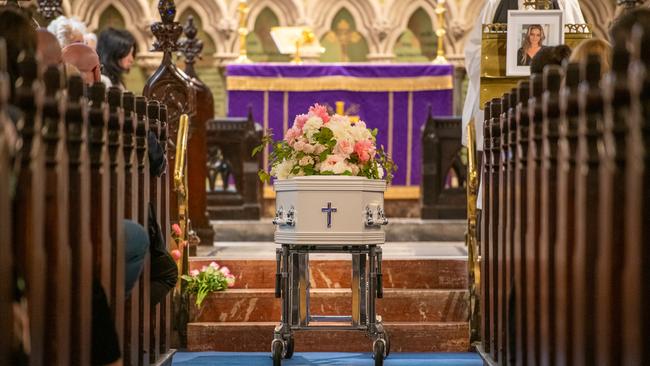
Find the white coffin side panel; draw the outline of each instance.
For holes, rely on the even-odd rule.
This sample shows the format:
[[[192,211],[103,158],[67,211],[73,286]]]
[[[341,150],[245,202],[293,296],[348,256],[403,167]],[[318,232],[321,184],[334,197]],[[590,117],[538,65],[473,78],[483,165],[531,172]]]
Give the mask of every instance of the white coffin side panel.
[[[335,176],[311,176],[307,177],[297,177],[286,180],[275,180],[274,186],[276,193],[276,213],[281,207],[285,219],[288,211],[293,208],[295,222],[293,226],[287,225],[277,225],[275,233],[275,242],[281,244],[312,245],[360,245],[381,244],[385,243],[385,234],[382,226],[373,226],[369,227],[365,226],[366,212],[366,207],[371,207],[374,213],[378,208],[383,209],[386,182],[382,180],[371,180],[361,177]],[[331,226],[328,228],[328,214],[322,210],[328,208],[328,202],[335,212],[331,212]]]

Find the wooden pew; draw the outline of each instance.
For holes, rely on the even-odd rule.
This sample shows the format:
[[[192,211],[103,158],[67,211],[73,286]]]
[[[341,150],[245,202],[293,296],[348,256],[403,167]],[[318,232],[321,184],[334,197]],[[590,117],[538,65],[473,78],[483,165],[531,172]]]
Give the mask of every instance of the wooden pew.
[[[499,348],[499,327],[500,317],[498,297],[499,292],[499,259],[498,255],[499,251],[498,232],[499,206],[498,197],[499,185],[498,174],[500,167],[500,132],[501,98],[492,99],[490,117],[490,148],[489,152],[490,166],[490,170],[487,182],[488,193],[487,195],[489,202],[488,223],[489,229],[487,234],[489,243],[488,254],[491,261],[490,266],[490,279],[489,284],[490,308],[492,309],[490,323],[490,351],[493,358],[498,360]]]
[[[28,312],[31,349],[35,351],[30,354],[30,363],[37,365],[44,364],[45,328],[46,286],[47,272],[43,270],[47,261],[43,234],[44,222],[44,205],[45,199],[44,186],[45,156],[41,139],[42,111],[44,88],[39,72],[39,67],[34,57],[23,57],[19,62],[19,77],[16,82],[13,103],[23,114],[18,130],[22,144],[20,154],[20,170],[16,184],[17,189],[13,200],[14,232],[14,251],[16,258],[15,264],[18,272],[25,278],[27,300],[29,304]]]
[[[497,206],[499,208],[496,225],[497,225],[496,242],[496,265],[497,295],[498,322],[497,327],[499,348],[497,354],[497,360],[500,362],[505,362],[505,355],[507,351],[506,338],[506,323],[505,319],[506,313],[507,296],[506,279],[507,274],[506,255],[508,248],[506,244],[506,207],[507,173],[508,159],[507,152],[509,128],[508,119],[508,112],[510,108],[510,93],[503,93],[501,100],[501,112],[497,122],[499,126],[499,143],[497,146],[499,156],[496,177],[498,181],[498,191],[495,198],[498,202]]]
[[[504,168],[505,187],[504,190],[504,245],[506,249],[504,256],[505,260],[504,305],[503,309],[505,349],[507,358],[503,358],[505,362],[514,362],[515,350],[515,323],[514,318],[515,312],[514,267],[515,269],[514,252],[514,226],[515,202],[514,198],[515,182],[515,163],[517,151],[516,144],[517,130],[516,117],[516,113],[518,101],[518,88],[512,88],[509,97],[509,107],[506,120],[505,121],[507,132],[504,136],[505,161]]]
[[[149,329],[149,354],[152,359],[156,359],[159,354],[159,349],[158,344],[160,336],[160,319],[157,315],[159,314],[159,305],[153,306],[149,305],[150,312],[149,317],[150,322]],[[147,105],[147,113],[149,121],[149,126],[150,130],[155,136],[159,143],[161,142],[160,104],[154,100],[150,100]],[[162,178],[151,175],[150,182],[149,200],[153,205],[156,219],[160,220],[162,202],[161,197]],[[150,274],[150,255],[149,258],[145,263],[145,270]]]
[[[625,231],[623,277],[623,316],[623,365],[650,364],[650,348],[646,345],[650,335],[650,318],[647,310],[650,303],[650,269],[648,265],[650,258],[650,249],[647,245],[650,241],[650,225],[648,225],[647,215],[650,204],[648,189],[650,185],[650,60],[650,34],[642,34],[636,31],[632,41],[633,47],[632,62],[630,66],[628,84],[631,90],[631,103],[628,124],[629,131],[626,141],[626,159],[629,163],[626,170],[625,189]]]
[[[541,156],[540,176],[541,180],[540,199],[541,206],[540,217],[539,255],[540,267],[540,349],[541,363],[549,366],[554,358],[555,348],[555,325],[554,321],[555,313],[555,256],[556,224],[555,220],[557,199],[557,155],[559,110],[559,93],[563,75],[562,67],[551,65],[545,68],[543,76],[544,90],[542,97],[542,147],[538,152]]]
[[[527,362],[534,365],[539,363],[540,358],[539,349],[540,331],[539,323],[540,311],[539,300],[539,279],[540,275],[539,260],[539,244],[538,246],[540,209],[539,190],[541,153],[541,129],[542,125],[541,98],[543,91],[543,82],[542,75],[536,74],[531,76],[530,97],[528,105],[529,125],[527,167],[527,196],[524,200],[527,200],[526,229],[526,275],[527,333]]]
[[[526,203],[527,191],[527,167],[529,123],[528,106],[530,94],[530,83],[526,81],[521,81],[518,86],[517,94],[516,121],[516,148],[514,172],[514,195],[513,244],[515,295],[515,348],[514,353],[516,366],[526,364],[527,328],[527,317],[526,296],[527,292],[526,271],[526,222],[527,207]]]
[[[600,59],[592,54],[582,68],[583,79],[579,88],[578,97],[579,114],[578,125],[578,138],[576,156],[576,177],[575,214],[577,219],[575,230],[575,248],[573,258],[574,293],[573,314],[573,327],[575,331],[573,338],[573,362],[577,365],[591,365],[596,363],[594,308],[596,279],[595,260],[597,256],[598,231],[594,229],[591,225],[598,222],[598,192],[599,188],[598,171],[599,167],[598,148],[602,133],[603,96],[598,86],[600,79]]]
[[[625,200],[625,174],[627,163],[625,152],[625,141],[628,131],[627,121],[630,111],[630,91],[627,81],[627,72],[629,65],[629,53],[620,47],[615,50],[613,55],[612,70],[603,80],[604,109],[603,114],[603,148],[599,149],[600,169],[598,236],[598,256],[596,266],[596,304],[597,331],[596,347],[598,359],[613,365],[620,365],[622,361],[623,342],[622,325],[622,310],[621,305],[623,280],[623,251],[620,244],[624,242],[624,231],[626,219]]]
[[[188,167],[188,190],[193,193],[189,196],[189,210],[192,226],[204,244],[211,245],[214,239],[214,232],[206,215],[207,209],[206,181],[207,177],[207,158],[206,125],[208,121],[214,117],[214,100],[210,88],[201,81],[196,72],[194,66],[196,58],[200,58],[203,47],[202,41],[196,38],[198,31],[194,23],[193,17],[189,16],[187,22],[184,26],[184,34],[186,38],[180,45],[180,49],[185,58],[185,74],[191,78],[196,95],[196,114],[191,124],[190,133],[190,139],[188,143],[188,160],[193,162]]]
[[[122,146],[122,139],[124,120],[124,112],[122,106],[122,90],[116,87],[108,88],[107,98],[109,113],[107,129],[107,138],[109,157],[109,219],[111,242],[111,280],[110,295],[112,312],[119,339],[123,341],[124,309],[124,300],[125,292],[124,288],[125,278],[125,250],[123,222],[124,218],[124,188],[125,184],[124,177],[124,160]]]
[[[490,244],[489,238],[490,206],[488,187],[488,180],[490,176],[491,168],[491,129],[490,124],[492,107],[491,106],[492,100],[485,103],[484,113],[483,130],[484,143],[482,171],[481,179],[483,183],[480,189],[482,189],[482,202],[480,230],[481,246],[480,244],[481,266],[481,296],[482,330],[481,337],[483,340],[483,347],[485,352],[490,352],[491,348],[490,336],[491,313],[491,304],[489,300],[490,288],[490,262],[489,250]]]
[[[0,230],[3,234],[0,238],[0,250],[3,254],[0,258],[0,282],[0,329],[4,329],[0,334],[0,364],[10,364],[12,360],[12,348],[13,338],[18,336],[13,333],[14,322],[13,313],[14,289],[16,285],[14,274],[14,258],[12,237],[12,215],[11,204],[13,188],[12,184],[15,172],[13,166],[16,151],[17,137],[14,124],[10,119],[7,110],[9,84],[10,80],[6,68],[6,61],[3,55],[0,64]],[[4,54],[6,50],[4,42],[0,42],[0,53]]]
[[[124,217],[137,222],[139,217],[138,206],[139,202],[138,185],[138,164],[137,157],[135,153],[136,145],[136,130],[137,116],[135,113],[135,95],[130,92],[125,92],[122,97],[122,103],[124,110],[123,139],[123,151],[125,175],[124,204]],[[139,291],[135,290],[140,287],[138,282],[135,287],[125,299],[123,356],[125,365],[137,364],[139,347]]]
[[[44,237],[47,259],[47,270],[46,293],[48,305],[45,309],[45,351],[48,355],[47,361],[60,365],[70,364],[70,332],[69,323],[71,316],[71,270],[68,218],[68,161],[63,121],[64,117],[65,101],[62,91],[62,75],[57,67],[49,67],[44,73],[45,95],[43,107],[43,116],[42,135],[45,151],[45,214]]]
[[[573,201],[575,194],[575,181],[578,113],[578,88],[580,80],[580,65],[576,63],[570,63],[566,68],[564,85],[560,92],[560,111],[557,172],[557,213],[556,228],[557,226],[555,263],[556,273],[555,280],[556,296],[556,309],[572,309],[573,303],[573,288],[572,261],[574,250],[574,237],[576,216]],[[555,360],[557,364],[572,364],[573,348],[573,320],[572,311],[557,311],[555,318],[556,355]]]
[[[90,364],[90,348],[87,344],[87,340],[91,339],[92,301],[92,276],[93,270],[92,249],[90,229],[90,161],[87,138],[88,120],[88,107],[85,95],[86,88],[80,76],[71,76],[67,84],[67,108],[65,116],[67,143],[69,158],[69,234],[71,250],[71,266],[74,272],[72,278],[72,316],[70,322],[71,328],[71,364],[82,365]]]

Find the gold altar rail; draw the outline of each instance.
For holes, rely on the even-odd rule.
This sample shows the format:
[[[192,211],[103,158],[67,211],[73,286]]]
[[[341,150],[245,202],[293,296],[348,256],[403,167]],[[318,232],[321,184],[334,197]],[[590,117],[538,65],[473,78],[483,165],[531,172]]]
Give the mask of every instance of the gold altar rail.
[[[231,76],[227,77],[227,89],[231,91],[237,90],[248,91],[254,90],[261,91],[279,91],[300,92],[330,90],[342,90],[364,92],[403,92],[416,91],[445,90],[453,88],[453,78],[450,74],[442,76],[432,76],[401,78],[367,78],[344,76],[328,76],[309,78],[271,77]]]

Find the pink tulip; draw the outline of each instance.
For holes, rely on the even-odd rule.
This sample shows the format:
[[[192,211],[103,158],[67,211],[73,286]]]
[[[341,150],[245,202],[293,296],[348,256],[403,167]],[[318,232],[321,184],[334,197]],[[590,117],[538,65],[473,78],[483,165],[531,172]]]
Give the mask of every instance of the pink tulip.
[[[181,236],[182,234],[182,232],[180,226],[177,224],[173,224],[172,226],[172,230],[175,235],[177,236]]]
[[[214,262],[212,262],[208,265],[216,270],[218,270],[220,267],[217,263],[213,261]]]
[[[190,274],[192,277],[196,277],[200,274],[199,270],[195,269],[191,271],[190,270]]]
[[[171,251],[171,255],[174,260],[177,261],[182,257],[182,254],[180,250],[176,249],[175,249]]]
[[[231,273],[229,269],[229,268],[224,266],[220,268],[221,273],[222,273],[226,276],[230,275]]]

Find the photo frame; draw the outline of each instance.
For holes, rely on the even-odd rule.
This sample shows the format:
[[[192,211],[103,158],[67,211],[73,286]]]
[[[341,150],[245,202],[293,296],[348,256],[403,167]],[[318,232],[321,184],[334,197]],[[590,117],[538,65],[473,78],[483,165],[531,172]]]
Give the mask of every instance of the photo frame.
[[[564,43],[564,22],[562,10],[509,10],[508,12],[506,58],[506,76],[526,76],[530,75],[530,61],[537,52],[544,47],[560,45]]]

